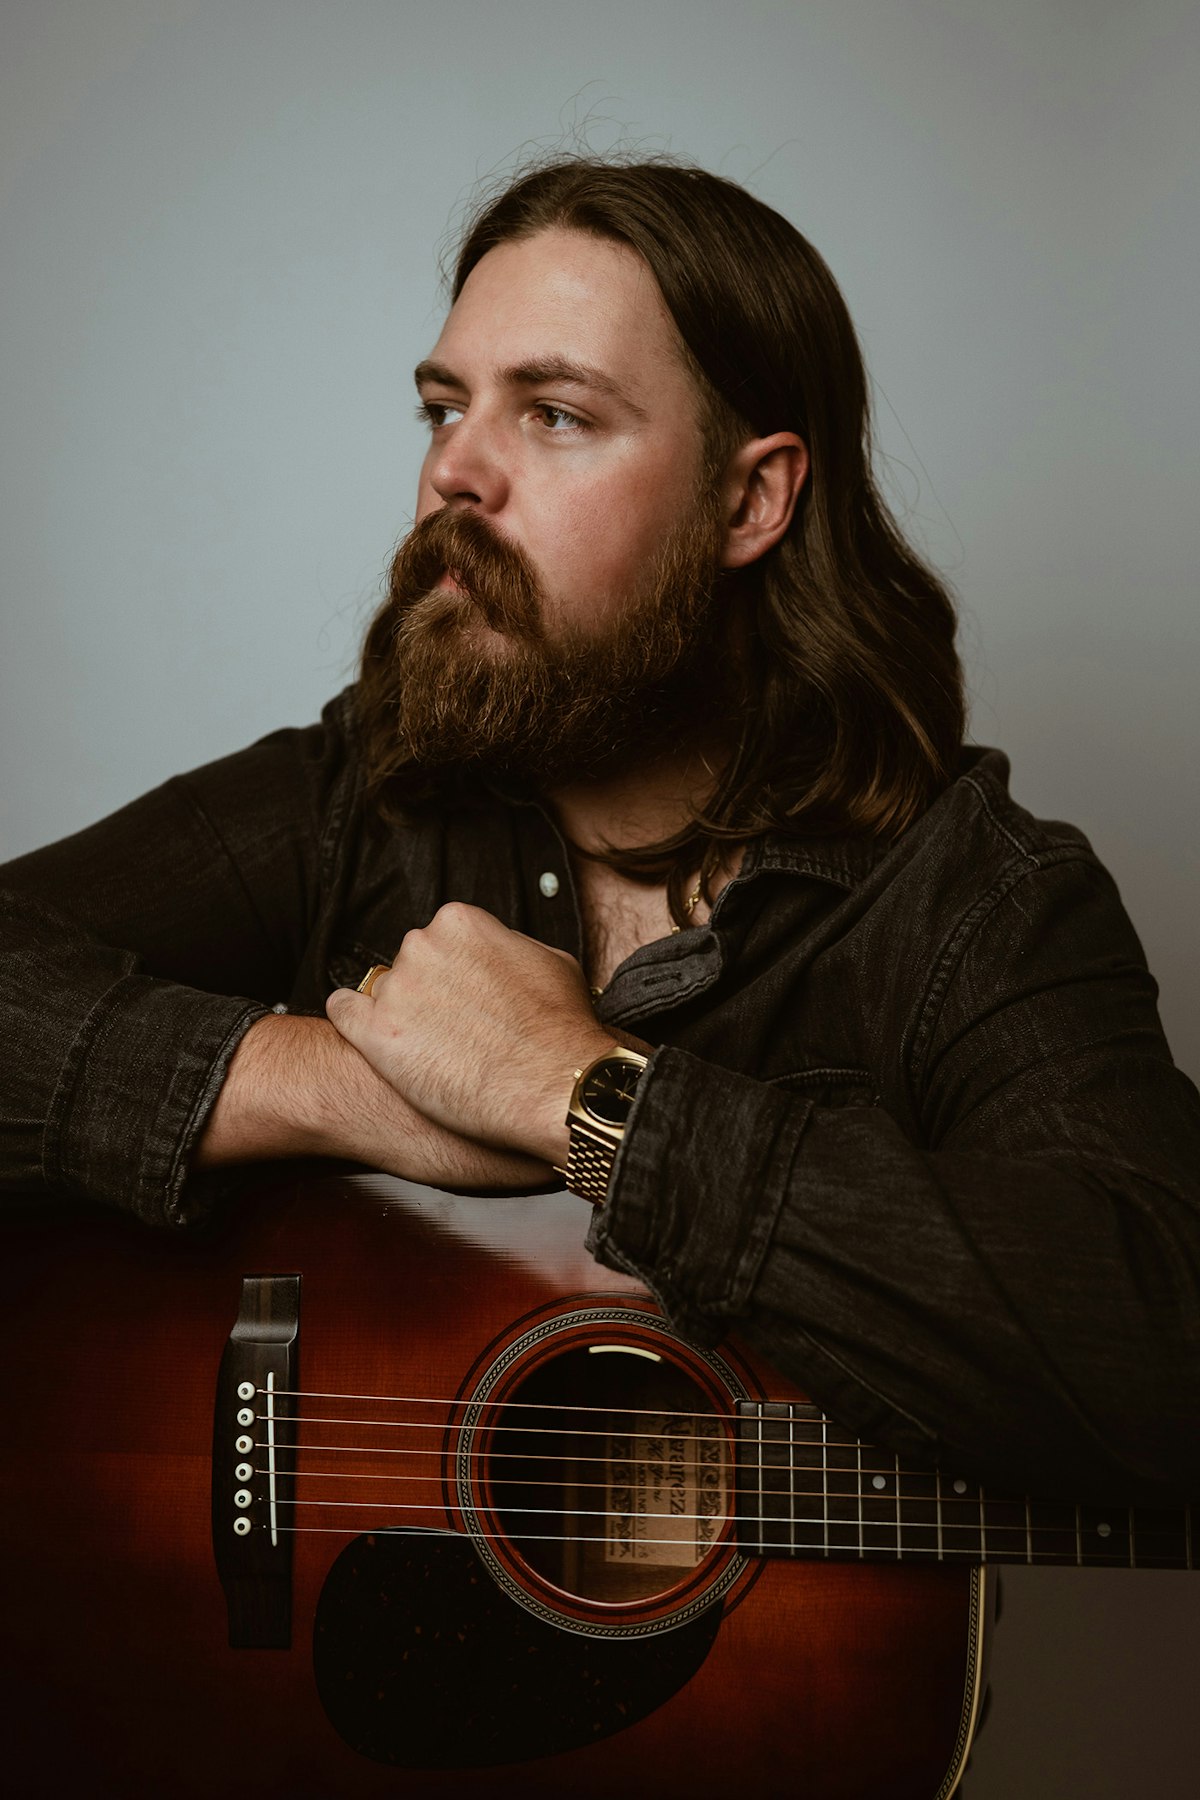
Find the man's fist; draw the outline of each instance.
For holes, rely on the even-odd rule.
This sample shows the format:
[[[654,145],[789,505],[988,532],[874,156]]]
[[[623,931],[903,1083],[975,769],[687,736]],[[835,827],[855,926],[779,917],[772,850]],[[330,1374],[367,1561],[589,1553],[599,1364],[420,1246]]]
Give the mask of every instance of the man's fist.
[[[574,958],[509,929],[487,912],[460,902],[443,906],[427,927],[407,933],[391,969],[377,977],[368,996],[341,988],[330,995],[325,1010],[336,1029],[399,1094],[433,1122],[476,1141],[521,1152],[563,1166],[568,1152],[564,1120],[575,1069],[612,1048],[616,1039],[596,1021],[584,973]]]

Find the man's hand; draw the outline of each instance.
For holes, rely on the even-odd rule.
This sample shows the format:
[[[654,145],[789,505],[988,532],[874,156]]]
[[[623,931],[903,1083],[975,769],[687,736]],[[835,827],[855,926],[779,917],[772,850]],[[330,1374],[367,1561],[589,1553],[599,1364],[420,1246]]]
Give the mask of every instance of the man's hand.
[[[546,1163],[471,1141],[427,1119],[390,1087],[324,1019],[269,1014],[252,1025],[237,1049],[192,1159],[197,1168],[271,1158],[320,1156],[351,1159],[412,1180],[450,1189],[539,1187],[554,1178]]]
[[[428,1119],[459,1135],[566,1166],[567,1134],[564,1122],[574,1070],[612,1048],[617,1039],[596,1020],[584,975],[576,959],[509,929],[491,915],[464,903],[444,905],[427,927],[407,933],[390,971],[377,977],[370,996],[341,989],[330,995],[326,1010],[334,1026],[392,1088]]]

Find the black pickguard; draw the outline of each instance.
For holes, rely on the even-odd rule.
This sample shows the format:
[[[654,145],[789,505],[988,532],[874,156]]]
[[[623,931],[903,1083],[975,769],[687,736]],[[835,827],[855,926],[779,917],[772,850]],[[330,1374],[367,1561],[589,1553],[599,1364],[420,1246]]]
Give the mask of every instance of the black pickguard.
[[[359,1537],[346,1547],[329,1571],[318,1604],[314,1632],[314,1669],[320,1698],[332,1725],[351,1748],[378,1762],[424,1769],[476,1768],[528,1761],[587,1745],[630,1726],[659,1708],[698,1671],[715,1639],[723,1610],[718,1602],[686,1624],[653,1637],[611,1641],[577,1634],[543,1622],[497,1590],[466,1539],[416,1532],[392,1532]]]

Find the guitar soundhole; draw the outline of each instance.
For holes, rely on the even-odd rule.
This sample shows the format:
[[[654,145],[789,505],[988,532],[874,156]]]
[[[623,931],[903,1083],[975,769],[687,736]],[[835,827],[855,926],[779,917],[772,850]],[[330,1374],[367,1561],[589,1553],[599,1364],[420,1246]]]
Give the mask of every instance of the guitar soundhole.
[[[723,1545],[729,1513],[730,1444],[711,1397],[690,1374],[660,1353],[608,1343],[569,1348],[539,1363],[510,1393],[486,1446],[484,1491],[499,1533],[540,1581],[559,1593],[596,1606],[619,1608],[661,1597],[695,1581],[697,1569]]]

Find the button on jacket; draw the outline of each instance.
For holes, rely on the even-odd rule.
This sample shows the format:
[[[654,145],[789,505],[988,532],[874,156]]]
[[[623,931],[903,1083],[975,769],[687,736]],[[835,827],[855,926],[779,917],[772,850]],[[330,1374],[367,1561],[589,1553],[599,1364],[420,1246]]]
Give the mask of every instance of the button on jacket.
[[[775,838],[753,847],[706,924],[642,947],[619,968],[596,1007],[601,1019],[658,1045],[588,1243],[598,1259],[639,1274],[682,1330],[704,1345],[735,1328],[845,1426],[910,1456],[957,1461],[1010,1488],[1153,1496],[1200,1491],[1200,1100],[1172,1061],[1157,1018],[1154,985],[1113,883],[1077,830],[1035,821],[1009,798],[1004,757],[968,749],[956,781],[900,840]],[[352,689],[311,729],[285,732],[164,786],[105,821],[2,870],[3,1182],[7,1191],[80,1191],[158,1224],[189,1224],[213,1204],[213,1178],[188,1176],[188,1160],[241,1035],[273,1004],[319,1014],[332,986],[353,984],[450,899],[471,903],[550,945],[580,954],[580,927],[565,846],[540,807],[491,795],[400,827],[367,808],[354,750]]]

